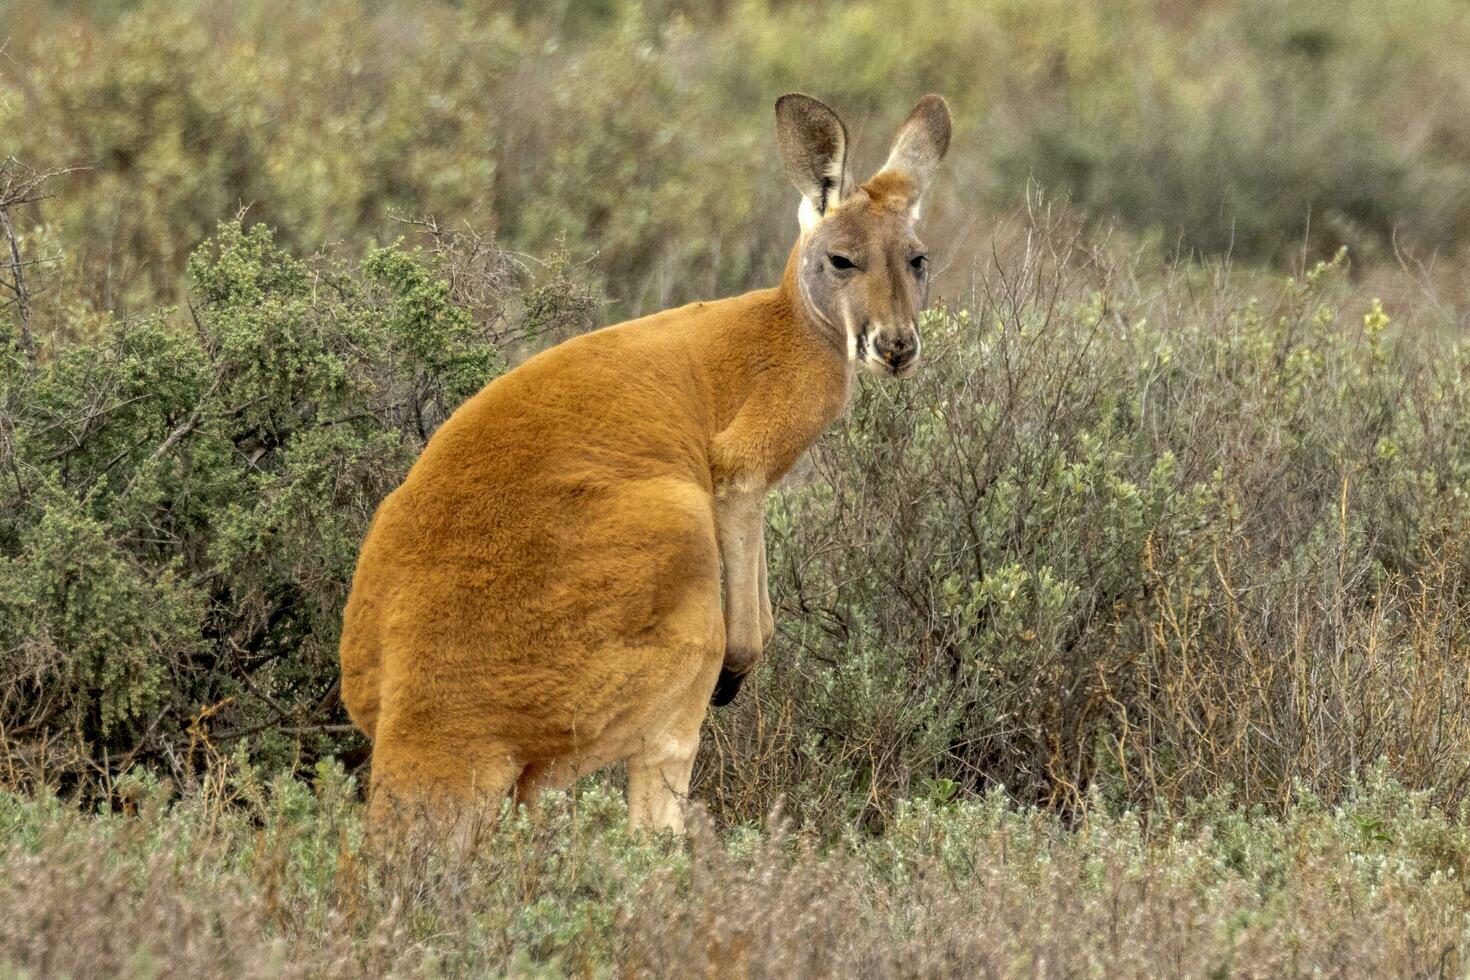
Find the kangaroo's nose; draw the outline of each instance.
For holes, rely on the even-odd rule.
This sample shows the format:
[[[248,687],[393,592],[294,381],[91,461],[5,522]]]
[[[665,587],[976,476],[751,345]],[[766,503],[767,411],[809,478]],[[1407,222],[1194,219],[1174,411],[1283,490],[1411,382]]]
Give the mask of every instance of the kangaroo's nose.
[[[917,346],[915,337],[908,331],[899,333],[880,335],[874,342],[875,351],[886,365],[896,371],[902,368],[913,358]]]

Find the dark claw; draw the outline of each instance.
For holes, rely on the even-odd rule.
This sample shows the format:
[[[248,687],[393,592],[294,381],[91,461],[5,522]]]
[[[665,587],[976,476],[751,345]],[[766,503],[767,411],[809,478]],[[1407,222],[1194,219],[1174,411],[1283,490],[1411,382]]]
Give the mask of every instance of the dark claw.
[[[737,673],[726,668],[722,668],[711,698],[711,704],[716,707],[722,707],[728,705],[737,695],[745,678],[745,672]]]

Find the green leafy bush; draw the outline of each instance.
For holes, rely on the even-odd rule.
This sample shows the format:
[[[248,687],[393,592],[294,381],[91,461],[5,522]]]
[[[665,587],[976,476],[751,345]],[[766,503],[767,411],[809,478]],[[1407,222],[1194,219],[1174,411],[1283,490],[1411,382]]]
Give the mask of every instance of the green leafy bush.
[[[802,821],[830,832],[885,825],[915,795],[942,801],[1002,785],[1022,800],[1074,808],[1095,791],[1139,806],[1215,793],[1280,807],[1300,786],[1333,800],[1379,758],[1397,779],[1449,803],[1465,797],[1470,704],[1454,658],[1464,642],[1470,437],[1466,358],[1432,304],[1399,317],[1354,290],[1342,256],[1286,283],[1194,266],[1158,273],[1155,256],[1099,246],[1065,223],[1026,226],[1026,247],[1000,251],[971,302],[926,317],[927,368],[909,385],[863,384],[849,413],[773,500],[769,517],[779,636],[744,700],[715,720],[697,770],[696,792],[727,823],[755,821],[782,799]],[[0,514],[0,640],[5,751],[31,773],[160,761],[184,777],[208,753],[244,740],[253,759],[272,762],[356,745],[333,698],[340,613],[365,522],[442,417],[500,368],[495,336],[520,349],[582,320],[589,295],[563,258],[530,284],[485,254],[441,238],[436,251],[377,250],[356,270],[329,259],[293,260],[263,231],[229,223],[190,263],[190,305],[183,328],[162,315],[119,320],[97,343],[65,343],[35,369],[16,351],[5,361],[9,495]]]
[[[769,517],[779,636],[742,702],[716,717],[697,770],[696,791],[728,823],[756,821],[782,798],[800,819],[833,835],[855,824],[881,828],[914,795],[942,801],[1001,785],[1023,800],[1074,808],[1095,791],[1139,806],[1225,792],[1244,802],[1283,805],[1299,786],[1334,800],[1376,759],[1401,781],[1450,803],[1464,798],[1470,704],[1454,658],[1465,642],[1470,438],[1466,356],[1430,305],[1394,316],[1353,288],[1342,256],[1286,283],[1198,267],[1151,273],[1155,257],[1101,247],[1063,223],[1027,226],[1028,246],[998,253],[972,303],[926,317],[927,369],[910,385],[863,384],[849,413],[773,500]],[[0,514],[0,633],[6,754],[34,773],[151,760],[185,775],[208,753],[242,739],[254,759],[272,762],[356,745],[333,699],[340,613],[365,522],[441,419],[500,367],[494,336],[520,349],[582,320],[589,295],[563,259],[532,283],[442,237],[436,251],[376,250],[356,271],[330,259],[293,260],[263,231],[229,223],[191,262],[187,327],[159,315],[120,320],[98,342],[64,344],[34,370],[18,351],[5,361],[9,495]]]
[[[430,255],[396,246],[372,252],[358,271],[335,260],[297,261],[282,251],[262,224],[248,230],[232,221],[189,261],[190,327],[181,329],[164,314],[118,320],[97,342],[68,344],[36,368],[14,351],[4,361],[7,490],[0,505],[0,650],[5,660],[0,696],[6,739],[31,755],[45,751],[62,767],[86,759],[142,757],[177,764],[208,731],[226,739],[252,734],[259,753],[297,751],[297,729],[329,705],[336,675],[336,638],[357,547],[378,501],[398,483],[429,433],[454,407],[502,368],[488,327],[455,304]]]

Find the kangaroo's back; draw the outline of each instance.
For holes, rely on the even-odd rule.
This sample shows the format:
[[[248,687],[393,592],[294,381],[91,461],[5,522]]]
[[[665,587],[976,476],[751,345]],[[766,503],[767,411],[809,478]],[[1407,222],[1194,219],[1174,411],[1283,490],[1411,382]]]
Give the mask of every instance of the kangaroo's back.
[[[441,566],[460,557],[511,590],[562,556],[545,553],[555,541],[540,529],[555,518],[548,510],[597,495],[599,487],[636,475],[646,479],[659,473],[700,481],[708,435],[704,421],[722,412],[714,386],[685,363],[703,325],[678,309],[607,328],[557,345],[490,383],[444,422],[402,485],[381,502],[364,540],[345,612],[341,642],[342,698],[355,725],[375,738],[382,695],[384,646],[392,614],[407,603],[406,592],[422,595],[425,566]],[[691,308],[725,324],[749,315],[751,301],[743,296],[720,304],[696,304]],[[626,365],[638,364],[638,378],[626,380]],[[519,530],[521,549],[512,547]]]

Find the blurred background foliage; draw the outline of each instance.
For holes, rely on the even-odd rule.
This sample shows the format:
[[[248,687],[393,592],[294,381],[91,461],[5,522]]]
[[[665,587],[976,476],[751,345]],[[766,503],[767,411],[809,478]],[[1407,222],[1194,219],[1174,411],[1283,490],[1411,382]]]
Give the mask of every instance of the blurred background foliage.
[[[723,822],[757,822],[779,801],[823,834],[887,826],[907,798],[943,804],[1002,784],[1018,799],[1059,808],[1172,804],[1203,796],[1283,807],[1301,790],[1339,799],[1371,765],[1439,803],[1464,800],[1470,773],[1470,691],[1464,683],[1470,542],[1470,355],[1463,346],[1470,202],[1470,22],[1456,2],[935,0],[805,4],[747,0],[474,4],[365,2],[61,3],[0,0],[0,155],[53,176],[46,197],[8,208],[32,292],[28,312],[5,305],[6,337],[33,336],[0,353],[0,776],[109,793],[113,775],[134,764],[188,779],[227,752],[261,768],[365,753],[335,699],[337,628],[356,549],[374,508],[455,404],[526,353],[591,326],[772,282],[795,236],[795,194],[780,174],[770,128],[773,97],[794,88],[830,99],[853,129],[859,176],[880,162],[893,126],[925,90],[951,98],[958,137],[926,213],[942,301],[924,325],[930,366],[912,385],[861,385],[850,412],[769,507],[777,640],[740,702],[709,725],[695,790]]]
[[[1173,0],[785,3],[776,0],[419,4],[351,0],[61,3],[0,1],[0,151],[38,168],[77,167],[39,214],[38,234],[64,258],[69,303],[52,309],[56,329],[81,329],[97,316],[177,299],[186,258],[220,218],[246,205],[295,251],[346,241],[361,249],[396,238],[395,217],[429,215],[494,233],[505,248],[540,257],[564,240],[576,256],[590,258],[620,316],[766,283],[779,271],[795,225],[770,136],[772,98],[789,89],[809,90],[839,106],[856,136],[858,172],[877,164],[892,126],[920,93],[935,89],[951,98],[959,136],[929,211],[934,235],[983,252],[984,214],[1016,205],[1034,180],[1096,220],[1154,235],[1184,252],[1264,261],[1329,256],[1345,243],[1359,260],[1391,253],[1396,240],[1441,254],[1458,252],[1470,227],[1470,115],[1464,112],[1470,25],[1454,0],[1180,2]]]

